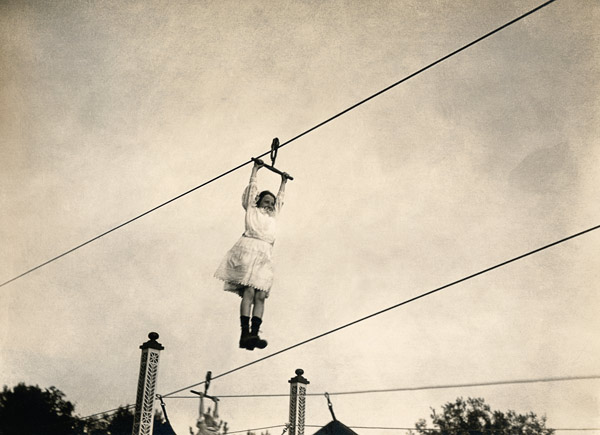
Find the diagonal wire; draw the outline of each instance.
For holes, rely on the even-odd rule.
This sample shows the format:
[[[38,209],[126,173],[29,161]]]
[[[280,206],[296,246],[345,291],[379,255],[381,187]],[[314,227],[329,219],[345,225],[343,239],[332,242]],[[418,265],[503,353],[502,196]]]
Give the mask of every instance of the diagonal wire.
[[[449,389],[496,386],[522,384],[555,382],[585,380],[595,380],[600,379],[600,375],[588,375],[586,376],[571,376],[529,379],[524,379],[486,382],[436,385],[413,387],[407,387],[380,389],[373,389],[365,390],[336,392],[328,393],[330,396],[339,395],[348,395],[395,392],[418,391],[441,389]],[[235,395],[218,395],[219,399],[230,398],[260,398],[283,397],[289,397],[289,393],[281,393],[277,394],[257,394]],[[171,399],[197,399],[198,396],[170,396]],[[323,396],[324,393],[306,393],[305,396]]]
[[[420,391],[438,389],[446,389],[493,386],[538,383],[587,380],[595,380],[600,379],[600,375],[584,375],[582,376],[570,376],[528,379],[523,379],[472,383],[450,384],[413,387],[407,387],[380,389],[375,389],[337,392],[327,393],[331,396],[338,395],[348,395],[395,392]],[[280,393],[278,394],[256,394],[234,395],[218,395],[219,399],[236,398],[260,398],[289,397],[289,393]],[[128,405],[89,415],[83,419],[89,419],[94,417],[108,415],[122,409],[129,409],[134,407],[134,405]],[[192,396],[170,396],[169,399],[198,399],[197,395]],[[321,397],[325,393],[306,393],[305,396],[317,396]]]
[[[241,433],[245,434],[256,431],[261,430],[279,428],[287,427],[286,426],[285,424],[281,424],[279,425],[268,426],[262,427],[249,429],[232,431],[228,431],[227,434],[234,434]]]
[[[103,417],[110,414],[114,413],[122,409],[128,410],[136,407],[135,406],[130,404],[129,405],[121,406],[120,407],[105,411],[88,415],[82,418],[86,420],[98,417]]]
[[[303,345],[376,316],[392,310],[430,295],[450,287],[466,281],[534,254],[588,233],[600,228],[600,224],[559,240],[543,246],[518,256],[459,279],[447,284],[414,297],[376,312],[343,325],[303,341],[280,350],[248,363],[220,374],[212,377],[212,380],[228,375],[232,373]],[[202,381],[166,394],[162,395],[165,398],[185,390],[206,383]]]
[[[506,433],[507,429],[503,428],[493,429],[494,428],[482,429],[462,429],[452,429],[446,428],[442,429],[436,428],[423,428],[418,431],[444,434],[449,433],[462,434],[469,430],[476,433],[495,433],[497,432]],[[352,425],[347,427],[351,429],[376,430],[407,430],[416,431],[416,427],[393,427],[371,426],[358,426]],[[544,428],[545,431],[600,431],[600,428]],[[323,426],[315,425],[305,425],[305,427],[320,428]]]
[[[431,68],[502,30],[547,6],[557,0],[549,0],[542,4],[497,28],[467,44],[444,56],[387,87],[364,99],[320,123],[287,141],[281,144],[280,148],[289,144],[294,141],[343,115],[361,105]],[[91,239],[72,248],[67,251],[4,282],[0,286],[0,288],[71,253],[117,230],[201,188],[243,167],[253,161],[249,160],[185,192],[135,217],[130,219],[115,227],[106,231]],[[271,152],[270,150],[256,157],[260,158],[265,156]]]
[[[396,427],[374,426],[362,426],[352,425],[347,427],[351,429],[374,430],[397,430],[416,431],[416,427]],[[446,428],[442,429],[436,428],[423,428],[418,430],[420,431],[434,433],[462,433],[470,429],[458,429],[455,430]],[[600,431],[600,428],[543,428],[547,431]],[[247,433],[251,431],[283,427],[286,425],[276,425],[272,426],[267,426],[258,428],[232,431],[226,433],[230,434]],[[483,431],[488,433],[501,432],[505,432],[507,429],[484,429]],[[322,425],[306,424],[305,423],[304,428],[322,428]],[[479,431],[479,429],[471,429],[473,431]]]
[[[281,144],[280,147],[282,147],[293,141],[339,117],[359,106],[382,94],[429,69],[478,43],[511,25],[536,12],[554,2],[556,0],[550,0],[542,4],[495,29],[467,44],[444,56],[424,67],[389,86],[364,99],[350,107],[293,138],[288,141]]]
[[[189,190],[143,213],[113,228],[108,230],[85,242],[80,244],[73,248],[33,268],[28,270],[13,278],[1,284],[0,287],[1,287],[10,283],[67,255],[113,232],[171,203],[229,174],[253,161],[249,160]],[[258,157],[264,156],[269,153],[264,153]]]

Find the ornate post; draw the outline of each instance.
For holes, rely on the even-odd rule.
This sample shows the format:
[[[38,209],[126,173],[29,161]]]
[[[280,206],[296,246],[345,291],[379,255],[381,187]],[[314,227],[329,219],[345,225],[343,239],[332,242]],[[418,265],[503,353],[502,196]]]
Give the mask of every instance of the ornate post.
[[[142,350],[136,402],[132,435],[152,435],[153,429],[155,394],[156,388],[160,351],[164,349],[162,345],[156,341],[159,337],[159,333],[153,332],[147,334],[150,340],[139,346]]]
[[[300,369],[295,370],[296,376],[287,381],[290,383],[290,403],[289,426],[289,435],[304,435],[305,413],[305,409],[306,387],[309,383],[309,381],[303,377],[304,371]]]

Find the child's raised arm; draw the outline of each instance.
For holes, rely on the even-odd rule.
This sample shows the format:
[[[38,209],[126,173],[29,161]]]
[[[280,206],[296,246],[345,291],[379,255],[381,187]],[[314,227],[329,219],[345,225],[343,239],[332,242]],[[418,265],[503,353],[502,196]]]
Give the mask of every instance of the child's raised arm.
[[[256,180],[258,171],[263,165],[261,161],[254,160],[254,165],[250,176],[249,183],[244,190],[242,197],[242,205],[245,210],[255,199],[258,189]]]
[[[264,163],[259,159],[254,159],[254,164],[252,168],[251,177],[250,175],[250,180],[255,179],[257,174],[258,170],[263,167]]]
[[[276,208],[277,212],[279,212],[283,205],[284,198],[285,194],[285,188],[289,175],[285,172],[281,174],[281,181],[279,189],[276,200]]]

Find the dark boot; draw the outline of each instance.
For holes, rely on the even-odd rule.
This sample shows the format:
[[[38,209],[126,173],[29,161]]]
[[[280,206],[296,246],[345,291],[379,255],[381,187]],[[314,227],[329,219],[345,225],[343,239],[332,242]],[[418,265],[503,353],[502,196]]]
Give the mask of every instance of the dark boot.
[[[239,347],[243,349],[253,350],[254,348],[253,344],[253,340],[250,333],[250,318],[247,316],[240,316],[241,328],[241,335],[239,343]]]
[[[269,343],[265,340],[260,338],[259,333],[259,329],[262,322],[261,318],[254,316],[252,319],[252,324],[250,334],[250,338],[252,341],[253,348],[255,347],[260,349],[264,349]]]

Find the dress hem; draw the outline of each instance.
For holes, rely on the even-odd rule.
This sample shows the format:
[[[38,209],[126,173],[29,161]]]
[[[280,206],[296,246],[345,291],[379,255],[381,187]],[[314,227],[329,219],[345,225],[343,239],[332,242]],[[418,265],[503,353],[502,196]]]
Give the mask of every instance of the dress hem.
[[[224,282],[225,286],[228,284],[235,286],[242,287],[240,288],[246,287],[250,287],[256,290],[266,293],[266,297],[270,296],[269,295],[270,289],[266,289],[259,287],[253,285],[249,283],[230,281],[216,276],[214,277]],[[243,291],[237,288],[223,288],[224,291],[232,293],[237,294],[241,297],[243,297]]]

